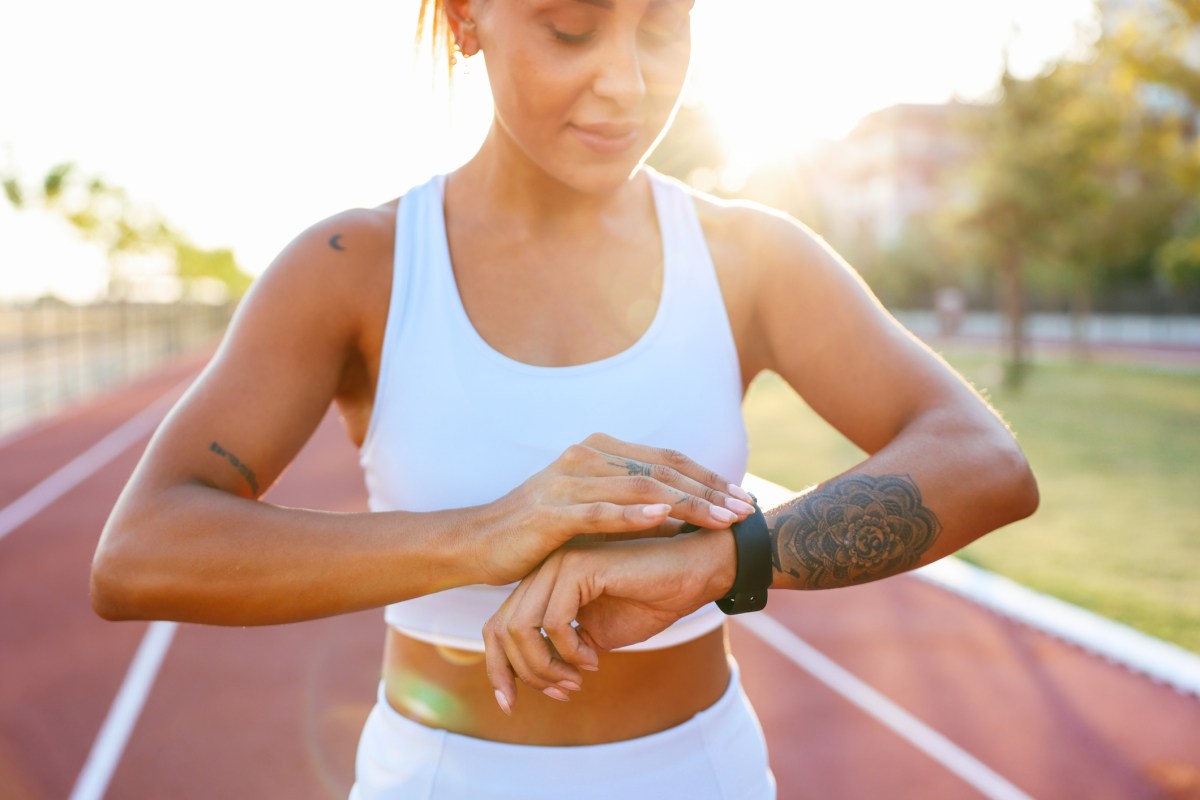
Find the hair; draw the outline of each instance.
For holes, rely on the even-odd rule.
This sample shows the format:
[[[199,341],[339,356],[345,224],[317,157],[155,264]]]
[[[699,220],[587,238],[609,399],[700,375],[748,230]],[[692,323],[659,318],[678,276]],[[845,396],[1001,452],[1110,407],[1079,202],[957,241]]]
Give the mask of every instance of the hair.
[[[446,59],[448,73],[452,73],[455,62],[454,53],[454,37],[443,0],[421,0],[416,30],[416,43],[420,47],[428,35],[433,59],[435,63],[442,58]]]

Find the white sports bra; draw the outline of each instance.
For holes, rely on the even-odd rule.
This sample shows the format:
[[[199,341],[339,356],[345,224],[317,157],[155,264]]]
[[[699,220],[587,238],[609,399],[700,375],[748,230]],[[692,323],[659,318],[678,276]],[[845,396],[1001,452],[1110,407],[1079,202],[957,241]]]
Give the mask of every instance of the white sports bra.
[[[644,335],[625,351],[594,362],[564,367],[535,366],[513,360],[492,348],[476,331],[462,305],[449,255],[444,214],[444,175],[411,190],[400,203],[397,216],[394,276],[373,414],[360,454],[371,510],[431,511],[485,504],[502,496],[556,459],[566,447],[597,431],[647,445],[676,449],[735,481],[744,478],[748,443],[741,414],[742,386],[738,356],[715,272],[691,196],[678,183],[648,170],[663,246],[663,289],[656,315]],[[480,585],[455,588],[387,606],[385,622],[414,638],[457,648],[482,651],[481,628],[513,588]],[[724,617],[711,603],[645,642],[624,649],[657,649],[688,641],[719,626]]]

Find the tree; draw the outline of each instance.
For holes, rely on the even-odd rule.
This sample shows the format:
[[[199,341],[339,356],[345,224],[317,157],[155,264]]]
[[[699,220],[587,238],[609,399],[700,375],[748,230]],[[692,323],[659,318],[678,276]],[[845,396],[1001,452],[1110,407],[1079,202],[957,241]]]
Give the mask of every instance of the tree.
[[[1197,129],[1200,125],[1200,0],[1161,0],[1154,7],[1131,9],[1111,25],[1101,43],[1102,50],[1121,72],[1123,80],[1138,87],[1153,107],[1160,135],[1159,163],[1179,193],[1189,199],[1168,218],[1172,228],[1155,249],[1153,263],[1158,275],[1169,285],[1178,288],[1200,286],[1200,199],[1200,142]]]
[[[64,162],[49,169],[36,188],[25,187],[13,171],[0,178],[8,202],[17,209],[33,206],[44,208],[58,214],[86,239],[96,243],[105,251],[109,267],[108,296],[115,298],[126,297],[131,279],[130,266],[136,259],[150,255],[160,255],[174,265],[176,274],[186,286],[201,278],[220,280],[232,297],[241,297],[251,280],[237,265],[230,250],[204,250],[193,245],[154,210],[132,200],[123,189],[113,186],[96,176],[85,176],[73,163]]]
[[[1025,368],[1023,319],[1028,289],[1069,298],[1077,354],[1086,355],[1085,322],[1099,289],[1125,282],[1144,281],[1144,267],[1158,248],[1171,239],[1175,222],[1195,207],[1195,192],[1179,177],[1188,172],[1177,125],[1148,105],[1140,86],[1108,51],[1100,48],[1093,59],[1081,62],[1063,61],[1027,82],[1006,73],[1001,80],[1002,97],[977,131],[982,143],[973,173],[977,204],[965,220],[983,260],[996,266],[1009,325],[1008,386],[1018,386]]]
[[[970,123],[982,146],[970,168],[975,200],[960,219],[962,228],[970,239],[980,261],[993,266],[999,280],[1001,306],[1007,319],[1008,357],[1004,384],[1012,390],[1020,386],[1026,370],[1027,348],[1025,328],[1026,302],[1026,271],[1038,253],[1046,250],[1046,232],[1063,217],[1064,206],[1057,194],[1060,188],[1052,167],[1061,156],[1053,115],[1055,107],[1064,100],[1061,86],[1049,80],[1019,81],[1006,70],[1001,79],[1002,97],[987,114]]]
[[[198,248],[185,241],[176,241],[175,247],[178,275],[185,283],[202,279],[215,280],[223,284],[233,297],[241,297],[250,286],[253,279],[238,266],[231,250],[227,249],[217,249],[209,250]]]

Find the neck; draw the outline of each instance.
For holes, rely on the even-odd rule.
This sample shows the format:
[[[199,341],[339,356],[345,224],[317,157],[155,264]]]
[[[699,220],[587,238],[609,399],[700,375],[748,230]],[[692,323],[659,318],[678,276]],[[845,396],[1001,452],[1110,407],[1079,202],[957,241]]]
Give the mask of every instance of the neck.
[[[640,181],[636,174],[612,188],[596,191],[583,191],[551,175],[531,160],[512,140],[498,122],[494,122],[485,141],[474,157],[453,174],[451,182],[470,187],[469,192],[451,190],[455,207],[470,216],[484,215],[497,223],[528,230],[567,230],[594,225],[600,221],[629,212],[629,201],[638,198]]]

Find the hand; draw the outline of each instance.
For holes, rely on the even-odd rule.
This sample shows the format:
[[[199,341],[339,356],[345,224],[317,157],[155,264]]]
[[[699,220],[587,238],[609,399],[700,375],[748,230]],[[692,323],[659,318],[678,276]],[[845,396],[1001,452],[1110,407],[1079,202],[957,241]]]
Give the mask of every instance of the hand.
[[[629,443],[604,434],[594,434],[578,444],[570,446],[555,462],[500,499],[484,508],[484,521],[472,530],[478,535],[472,545],[482,582],[498,586],[522,579],[548,555],[578,535],[600,534],[605,539],[639,536],[671,536],[683,521],[705,528],[724,528],[752,514],[749,495],[730,481],[676,451]]]
[[[583,681],[581,670],[598,670],[598,653],[646,640],[682,617],[725,595],[733,582],[737,558],[731,532],[724,530],[698,532],[667,540],[657,539],[600,545],[569,546],[557,551],[521,582],[484,627],[485,663],[499,705],[508,714],[515,704],[515,678],[553,698],[566,701],[568,691],[579,691]]]

